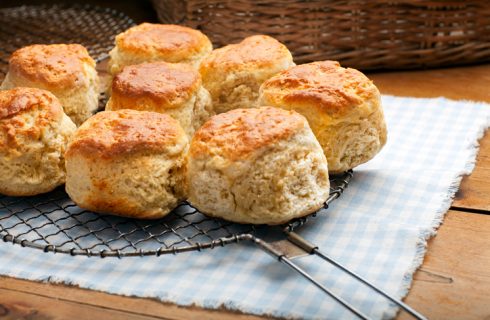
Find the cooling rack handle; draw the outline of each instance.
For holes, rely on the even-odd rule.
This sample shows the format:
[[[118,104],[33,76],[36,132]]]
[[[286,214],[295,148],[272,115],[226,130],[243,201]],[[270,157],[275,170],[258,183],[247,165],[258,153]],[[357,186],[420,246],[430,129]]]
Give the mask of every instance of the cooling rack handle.
[[[401,308],[414,318],[420,320],[427,320],[427,318],[403,302],[393,297],[384,291],[352,271],[326,254],[320,251],[318,247],[303,238],[296,233],[295,232],[286,230],[287,240],[291,243],[300,248],[307,254],[313,254],[319,257],[323,260],[331,264],[340,269],[370,288]],[[333,298],[361,319],[369,319],[368,317],[337,295],[335,294],[315,279],[303,269],[293,262],[286,252],[280,249],[276,246],[254,236],[250,237],[260,248],[290,267],[310,282]]]
[[[357,274],[351,271],[341,264],[334,260],[330,257],[318,250],[318,248],[314,248],[312,253],[342,270],[362,283],[366,285],[376,292],[380,294],[389,300],[397,305],[405,311],[416,319],[423,320],[427,320],[427,318],[403,302],[391,296],[387,293],[366,280]]]
[[[279,250],[269,243],[259,238],[253,236],[249,238],[263,250],[287,265],[290,267],[331,297],[361,319],[365,320],[369,320],[369,318],[346,301],[339,296],[334,293],[326,287],[317,281],[309,274],[304,270],[288,258],[285,253]]]

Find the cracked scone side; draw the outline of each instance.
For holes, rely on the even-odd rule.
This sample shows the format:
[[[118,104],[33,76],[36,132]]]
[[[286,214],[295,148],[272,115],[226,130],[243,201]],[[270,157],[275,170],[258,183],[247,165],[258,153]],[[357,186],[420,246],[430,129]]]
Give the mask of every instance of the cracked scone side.
[[[273,77],[264,82],[261,87],[259,100],[261,104],[297,111],[308,119],[309,124],[323,149],[328,161],[330,173],[337,174],[353,168],[372,159],[382,148],[385,144],[387,139],[387,130],[384,118],[380,93],[372,81],[359,71],[354,69],[341,67],[337,61],[320,61],[296,66]]]
[[[261,35],[255,35],[246,38],[241,42],[213,50],[203,61],[199,69],[203,79],[203,85],[210,92],[215,113],[220,113],[239,108],[250,108],[260,106],[257,102],[259,94],[260,85],[272,76],[295,65],[292,56],[287,47],[272,37]]]
[[[41,89],[20,87],[12,89],[0,91],[0,193],[13,196],[29,196],[48,192],[65,182],[65,164],[64,153],[68,142],[74,134],[76,126],[64,112],[57,98],[49,92]]]
[[[197,132],[191,143],[188,162],[189,201],[201,211],[209,215],[240,223],[267,224],[271,225],[284,223],[292,219],[312,213],[321,207],[329,194],[328,168],[326,159],[319,144],[315,138],[305,119],[297,113],[271,108],[260,108],[256,109],[239,109],[213,117]]]
[[[188,149],[188,139],[178,122],[167,115],[153,112],[139,111],[126,109],[126,110],[100,112],[83,124],[77,131],[66,152],[66,167],[67,171],[66,190],[74,202],[80,207],[98,212],[145,219],[156,219],[166,215],[185,199],[185,155]]]

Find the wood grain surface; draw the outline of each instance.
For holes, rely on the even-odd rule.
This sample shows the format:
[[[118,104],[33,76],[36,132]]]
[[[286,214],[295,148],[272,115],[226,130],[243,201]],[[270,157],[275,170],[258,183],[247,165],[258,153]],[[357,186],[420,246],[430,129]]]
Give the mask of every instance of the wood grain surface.
[[[473,210],[482,213],[490,214],[490,132],[487,133],[484,138],[480,140],[480,150],[477,158],[477,162],[474,170],[470,176],[464,177],[453,203],[453,207],[463,210]]]
[[[217,320],[231,319],[244,320],[255,320],[264,318],[222,310],[206,310],[194,307],[181,307],[171,304],[163,303],[156,300],[149,299],[119,296],[80,288],[77,287],[34,282],[30,281],[0,276],[0,319],[79,319],[83,320],[108,319],[174,319]]]
[[[480,65],[478,66],[460,67],[441,69],[413,71],[375,73],[369,73],[368,75],[374,82],[383,94],[389,94],[397,96],[426,97],[436,97],[443,96],[451,99],[460,100],[469,100],[490,102],[490,65]]]
[[[429,248],[422,266],[415,274],[411,290],[405,302],[415,307],[418,311],[432,319],[463,319],[467,320],[476,319],[490,319],[490,245],[490,216],[486,215],[450,210],[447,214],[443,225],[439,230],[437,236],[429,240]],[[405,315],[401,315],[399,319],[411,319]]]

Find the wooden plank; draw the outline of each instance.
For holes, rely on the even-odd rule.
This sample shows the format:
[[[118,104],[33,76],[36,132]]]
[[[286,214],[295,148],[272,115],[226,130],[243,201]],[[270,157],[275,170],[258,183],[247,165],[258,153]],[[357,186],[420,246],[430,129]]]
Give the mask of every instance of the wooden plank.
[[[437,235],[429,241],[429,248],[424,260],[423,266],[416,272],[411,290],[405,301],[430,319],[490,319],[490,306],[489,302],[490,292],[490,216],[450,210],[446,216],[444,223],[440,228]],[[411,319],[405,315],[400,315],[399,319]]]
[[[484,138],[480,140],[480,148],[475,168],[471,175],[464,177],[452,205],[454,208],[467,209],[490,211],[490,132],[487,132]]]
[[[490,78],[490,65],[481,65],[477,66],[440,69],[417,71],[389,72],[377,73],[368,73],[369,78],[371,78],[383,94],[388,94],[398,96],[427,97],[437,97],[442,96],[456,100],[465,99],[469,100],[490,102],[490,92],[489,88]]]
[[[66,285],[43,283],[0,276],[0,319],[4,319],[2,315],[9,315],[11,319],[25,318],[32,319],[70,319],[70,318],[91,320],[96,319],[168,319],[175,320],[179,319],[200,320],[256,320],[265,318],[225,310],[210,310],[194,307],[182,307],[169,303],[165,303],[152,299],[120,296]]]
[[[162,317],[153,317],[145,316],[135,313],[123,312],[118,310],[102,308],[61,299],[55,299],[36,294],[31,294],[23,292],[18,292],[10,290],[0,289],[0,319],[5,320],[30,319],[51,320],[78,319],[82,320],[105,319],[127,319],[129,318],[137,320],[166,319]]]

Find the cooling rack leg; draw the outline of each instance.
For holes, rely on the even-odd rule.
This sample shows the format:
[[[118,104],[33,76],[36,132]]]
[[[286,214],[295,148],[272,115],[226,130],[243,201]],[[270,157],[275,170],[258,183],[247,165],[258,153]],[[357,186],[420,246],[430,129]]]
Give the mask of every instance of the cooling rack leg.
[[[331,297],[353,313],[361,319],[365,320],[369,320],[369,318],[361,312],[355,308],[343,299],[331,291],[323,285],[314,279],[313,277],[300,267],[289,259],[283,254],[273,247],[268,243],[258,238],[254,237],[250,239],[255,243],[262,249],[276,258],[280,261],[284,263],[297,272],[310,282],[316,286]]]
[[[314,254],[350,275],[373,290],[386,298],[400,307],[405,311],[415,318],[421,320],[426,320],[426,318],[422,315],[403,302],[391,296],[387,293],[366,280],[357,274],[351,271],[347,268],[341,264],[319,250],[317,246],[314,245],[304,239],[295,232],[290,231],[286,232],[289,240],[307,252]]]

